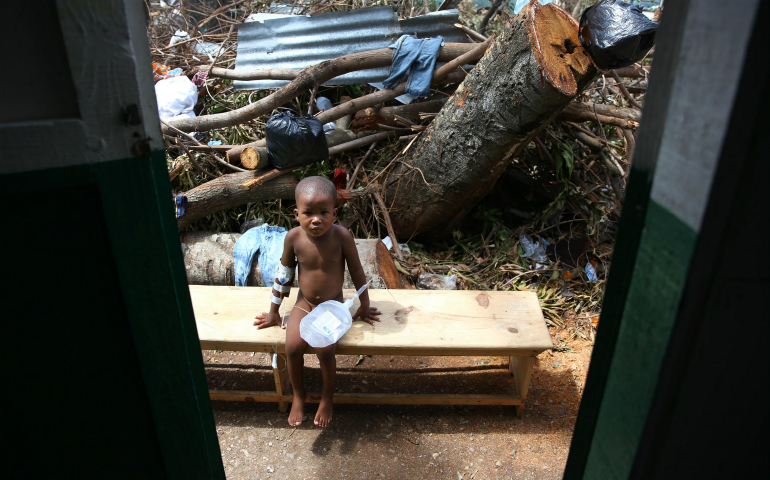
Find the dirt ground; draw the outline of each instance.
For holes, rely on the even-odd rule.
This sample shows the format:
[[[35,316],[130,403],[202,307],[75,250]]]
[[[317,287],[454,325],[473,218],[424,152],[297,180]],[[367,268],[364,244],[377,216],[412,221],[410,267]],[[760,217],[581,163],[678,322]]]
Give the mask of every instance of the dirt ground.
[[[524,416],[517,419],[513,407],[483,406],[335,405],[333,423],[325,429],[312,425],[317,404],[306,405],[307,421],[299,428],[288,427],[287,414],[280,414],[276,404],[237,402],[212,402],[225,471],[229,479],[449,479],[453,480],[508,479],[556,479],[562,477],[593,344],[579,338],[560,342],[563,332],[553,343],[566,347],[561,351],[545,352],[537,358]],[[502,393],[515,391],[507,370],[507,359],[500,357],[416,357],[382,356],[368,357],[356,367],[357,356],[339,356],[338,361],[337,391],[372,393]],[[274,390],[274,381],[267,353],[203,351],[209,386],[217,389]],[[315,357],[307,355],[305,377],[309,392],[320,392],[320,371]]]

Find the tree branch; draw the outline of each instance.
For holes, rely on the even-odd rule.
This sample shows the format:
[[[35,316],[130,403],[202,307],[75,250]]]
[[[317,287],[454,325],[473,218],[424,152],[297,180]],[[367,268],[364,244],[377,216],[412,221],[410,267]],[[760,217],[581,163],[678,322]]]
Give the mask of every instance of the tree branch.
[[[290,101],[316,84],[322,84],[333,78],[353,71],[380,67],[390,65],[392,61],[392,50],[388,48],[380,49],[346,55],[335,59],[329,60],[303,70],[298,76],[287,85],[270,95],[244,107],[228,112],[191,118],[186,118],[174,120],[170,124],[182,131],[207,131],[212,129],[228,127],[243,123],[268,113],[277,107]],[[448,61],[473,49],[477,44],[468,44],[448,43],[440,49],[438,61]]]

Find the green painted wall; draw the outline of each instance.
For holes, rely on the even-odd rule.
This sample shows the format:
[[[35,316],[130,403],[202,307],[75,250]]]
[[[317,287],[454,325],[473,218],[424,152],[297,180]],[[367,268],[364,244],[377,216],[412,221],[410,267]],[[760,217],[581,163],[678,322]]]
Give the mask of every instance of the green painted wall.
[[[64,471],[77,478],[113,477],[130,478],[225,478],[223,470],[177,232],[164,152],[160,151],[150,157],[0,176],[0,198],[9,208],[4,220],[9,227],[1,242],[7,265],[4,293],[10,314],[4,315],[8,344],[3,350],[4,364],[10,366],[10,415],[4,417],[4,431],[15,433],[4,462],[14,478],[55,477]],[[33,461],[42,454],[46,461]]]
[[[632,277],[608,376],[591,447],[584,479],[627,478],[630,473],[654,393],[662,362],[681,299],[692,253],[697,237],[695,232],[664,208],[652,201],[648,207]]]

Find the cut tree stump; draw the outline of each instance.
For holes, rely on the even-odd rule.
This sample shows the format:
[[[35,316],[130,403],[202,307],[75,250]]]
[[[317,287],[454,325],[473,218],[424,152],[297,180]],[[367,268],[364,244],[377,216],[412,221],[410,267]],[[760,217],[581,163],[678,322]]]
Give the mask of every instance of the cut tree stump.
[[[257,169],[265,169],[270,167],[270,165],[267,148],[263,147],[256,147],[254,148],[246,148],[240,155],[240,160],[242,165],[247,168],[252,170]]]
[[[553,4],[542,6],[537,2],[530,2],[520,15],[511,19],[506,29],[455,92],[433,122],[388,174],[385,184],[386,204],[390,206],[395,231],[399,238],[409,238],[416,234],[442,235],[451,232],[478,201],[491,191],[496,181],[516,155],[574,98],[595,79],[599,72],[578,39],[578,23],[571,15]]]

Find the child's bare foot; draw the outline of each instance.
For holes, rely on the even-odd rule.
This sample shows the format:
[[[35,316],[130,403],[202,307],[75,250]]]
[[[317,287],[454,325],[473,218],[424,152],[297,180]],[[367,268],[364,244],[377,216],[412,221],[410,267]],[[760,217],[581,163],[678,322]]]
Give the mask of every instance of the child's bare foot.
[[[288,420],[289,425],[295,427],[301,425],[303,420],[305,396],[303,394],[301,397],[295,394],[292,401],[292,405]]]
[[[315,418],[314,423],[316,426],[325,427],[329,425],[332,419],[333,407],[333,401],[331,397],[322,396],[319,405]]]

